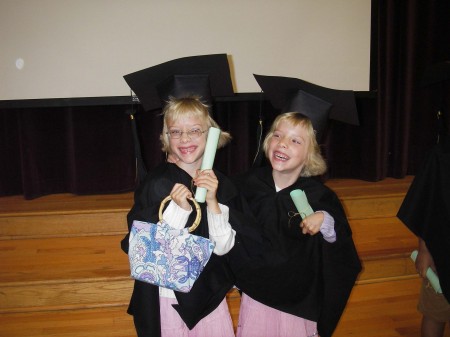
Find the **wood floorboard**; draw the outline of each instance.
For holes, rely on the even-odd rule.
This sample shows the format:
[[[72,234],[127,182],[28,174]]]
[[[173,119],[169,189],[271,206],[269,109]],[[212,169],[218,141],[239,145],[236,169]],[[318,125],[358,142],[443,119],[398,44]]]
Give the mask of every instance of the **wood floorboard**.
[[[125,217],[133,202],[133,192],[111,195],[81,196],[61,194],[45,196],[32,200],[25,200],[22,196],[0,197],[0,337],[35,337],[40,336],[59,337],[114,336],[127,337],[136,336],[131,318],[126,311],[132,287],[129,273],[127,256],[120,250],[120,241],[126,231]],[[417,238],[396,218],[396,214],[413,177],[401,179],[388,178],[378,183],[347,179],[330,180],[325,183],[336,192],[346,209],[353,232],[354,241],[365,268],[354,289],[334,337],[358,336],[363,337],[420,337],[420,316],[416,308],[420,283],[408,254],[417,246]],[[235,328],[238,320],[240,297],[237,291],[233,290],[226,296]],[[450,337],[450,329],[446,327],[445,337]]]
[[[124,235],[115,235],[117,236],[97,237],[91,236],[87,237],[55,238],[0,241],[0,263],[1,267],[0,282],[13,282],[18,280],[16,275],[20,275],[20,281],[41,281],[51,278],[52,280],[85,278],[90,277],[114,277],[129,275],[127,255],[120,249],[120,242]]]
[[[42,336],[51,337],[135,337],[136,335],[132,321],[132,317],[126,314],[127,306],[118,306],[120,307],[90,309],[82,310],[68,310],[25,313],[4,314],[0,316],[0,336],[5,337],[40,337]]]
[[[359,285],[355,287],[334,336],[339,337],[357,336],[364,337],[419,337],[421,315],[416,310],[418,288],[421,281],[417,278],[408,280],[392,281],[382,284]],[[13,313],[0,315],[0,337],[36,337],[40,336],[57,337],[115,336],[128,337],[135,336],[132,320],[130,316],[126,314],[126,305],[106,308],[97,308],[81,310],[65,310],[27,313]],[[239,301],[229,301],[235,327],[237,322]],[[446,327],[445,337],[450,337],[450,329]],[[236,293],[230,294],[235,299]]]
[[[121,210],[128,211],[131,207],[133,203],[133,193],[129,192],[128,193],[116,194],[94,195],[76,195],[67,193],[47,195],[31,200],[25,200],[21,195],[4,197],[0,197],[0,215],[6,216],[20,214],[40,214],[43,212],[51,214],[65,213],[94,212],[100,212],[106,210]]]
[[[20,213],[25,213],[30,214],[44,212],[50,213],[67,212],[92,211],[101,211],[111,209],[128,211],[131,207],[133,203],[133,192],[126,192],[128,193],[97,195],[77,195],[65,193],[49,195],[30,200],[25,200],[21,195],[4,197],[0,197],[0,215],[8,215]],[[340,199],[357,199],[378,196],[404,196],[413,178],[412,176],[408,176],[402,179],[387,178],[378,182],[370,182],[361,180],[345,179],[330,179],[325,184],[334,190]]]
[[[422,280],[417,277],[412,279],[402,280],[397,280],[384,283],[378,283],[359,285],[354,288],[344,313],[333,337],[357,336],[372,337],[420,337],[420,330],[421,314],[416,310],[419,289]],[[447,325],[446,330],[445,337],[450,337],[450,331]]]

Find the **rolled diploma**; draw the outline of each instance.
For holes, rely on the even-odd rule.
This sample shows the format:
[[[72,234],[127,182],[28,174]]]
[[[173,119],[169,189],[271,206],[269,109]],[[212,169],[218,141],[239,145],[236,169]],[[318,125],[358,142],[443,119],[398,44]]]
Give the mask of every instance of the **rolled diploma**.
[[[428,268],[426,272],[426,276],[436,293],[442,293],[442,291],[439,280],[438,276],[435,273],[431,268]],[[419,251],[415,250],[411,253],[411,259],[415,262]]]
[[[304,191],[299,189],[297,189],[290,192],[290,195],[302,219],[314,213],[314,211],[309,204],[306,195]]]
[[[201,170],[212,169],[214,161],[220,135],[221,132],[219,128],[210,127],[208,133],[206,145],[203,157],[201,166]],[[195,200],[198,202],[205,202],[206,196],[206,192],[207,192],[206,188],[199,187],[196,191],[195,196]]]

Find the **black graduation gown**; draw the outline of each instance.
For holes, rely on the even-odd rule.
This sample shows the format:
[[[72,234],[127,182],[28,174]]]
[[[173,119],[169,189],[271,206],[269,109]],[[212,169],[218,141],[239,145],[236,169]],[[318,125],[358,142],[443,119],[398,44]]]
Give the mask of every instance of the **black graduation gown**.
[[[417,236],[424,240],[434,260],[443,293],[450,304],[450,215],[450,136],[446,136],[443,140],[432,149],[420,171],[416,175],[396,216]]]
[[[248,259],[246,268],[235,269],[237,287],[254,299],[269,306],[287,313],[318,322],[318,330],[322,337],[331,336],[339,320],[361,267],[360,262],[352,238],[352,234],[344,211],[336,194],[323,184],[312,178],[301,178],[293,185],[276,193],[271,167],[261,167],[253,170],[237,179],[237,184],[247,201],[266,239],[264,253],[258,252]],[[289,193],[295,189],[303,189],[313,210],[325,210],[334,218],[337,240],[334,244],[326,242],[320,234],[312,236],[302,234],[299,224],[301,219],[298,215],[290,220],[289,212],[297,212]]]
[[[226,256],[219,256],[212,254],[211,258],[189,293],[174,292],[179,305],[173,305],[190,330],[204,317],[216,309],[234,284],[234,278],[228,265]],[[154,223],[158,222],[158,211],[162,200],[169,195],[175,183],[181,183],[191,187],[191,177],[183,170],[174,164],[168,163],[162,163],[153,172],[149,173],[140,187],[136,190],[134,204],[127,217],[129,231],[134,220],[148,221]],[[133,316],[136,329],[139,337],[160,336],[160,315],[158,287],[136,280],[128,311]],[[239,231],[240,225],[245,222],[244,214],[249,211],[243,209],[242,199],[231,181],[226,176],[215,170],[216,175],[219,181],[217,196],[219,203],[227,205],[229,209],[229,221],[235,230]],[[202,211],[202,217],[200,225],[192,234],[209,237],[206,213],[206,203],[200,204]],[[121,242],[122,249],[127,253],[129,233]],[[196,215],[194,211],[188,220],[187,227],[191,224]]]

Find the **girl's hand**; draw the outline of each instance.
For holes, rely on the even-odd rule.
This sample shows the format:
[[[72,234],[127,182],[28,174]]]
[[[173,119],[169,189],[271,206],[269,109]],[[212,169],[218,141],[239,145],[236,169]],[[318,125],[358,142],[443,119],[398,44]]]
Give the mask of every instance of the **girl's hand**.
[[[173,190],[169,193],[173,201],[180,207],[187,211],[191,210],[191,206],[188,199],[192,199],[192,194],[190,190],[184,185],[182,184],[176,183],[172,189]]]
[[[425,243],[421,238],[419,241],[419,245],[418,254],[415,262],[415,266],[417,271],[422,278],[426,278],[426,271],[430,268],[435,272],[437,271],[436,270],[433,258],[427,248]]]
[[[197,171],[197,176],[193,180],[194,186],[206,188],[207,191],[205,200],[207,204],[208,209],[213,212],[217,214],[221,213],[218,203],[216,195],[218,187],[218,180],[212,169],[206,169],[208,170]]]
[[[324,219],[324,216],[322,212],[316,212],[306,217],[300,224],[300,228],[302,229],[302,233],[305,234],[314,235],[318,233],[319,232]]]

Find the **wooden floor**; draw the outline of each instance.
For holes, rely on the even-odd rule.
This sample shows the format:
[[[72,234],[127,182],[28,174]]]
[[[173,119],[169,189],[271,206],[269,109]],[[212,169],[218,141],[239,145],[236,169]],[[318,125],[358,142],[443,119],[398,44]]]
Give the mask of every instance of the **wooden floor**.
[[[129,277],[127,256],[120,250],[120,240],[126,232],[125,216],[132,204],[132,193],[97,196],[52,195],[28,201],[19,196],[0,198],[0,337],[19,337],[50,336],[54,337],[119,336],[136,336],[130,315],[125,314],[133,282]],[[416,309],[420,280],[408,255],[417,246],[417,240],[395,216],[411,181],[411,176],[401,180],[389,179],[375,183],[353,180],[332,180],[326,183],[336,191],[345,208],[354,234],[354,238],[364,269],[359,278],[334,336],[403,337],[420,337],[420,316]],[[239,293],[231,290],[227,298],[235,327],[239,312]],[[450,331],[447,326],[445,337],[450,337]]]

